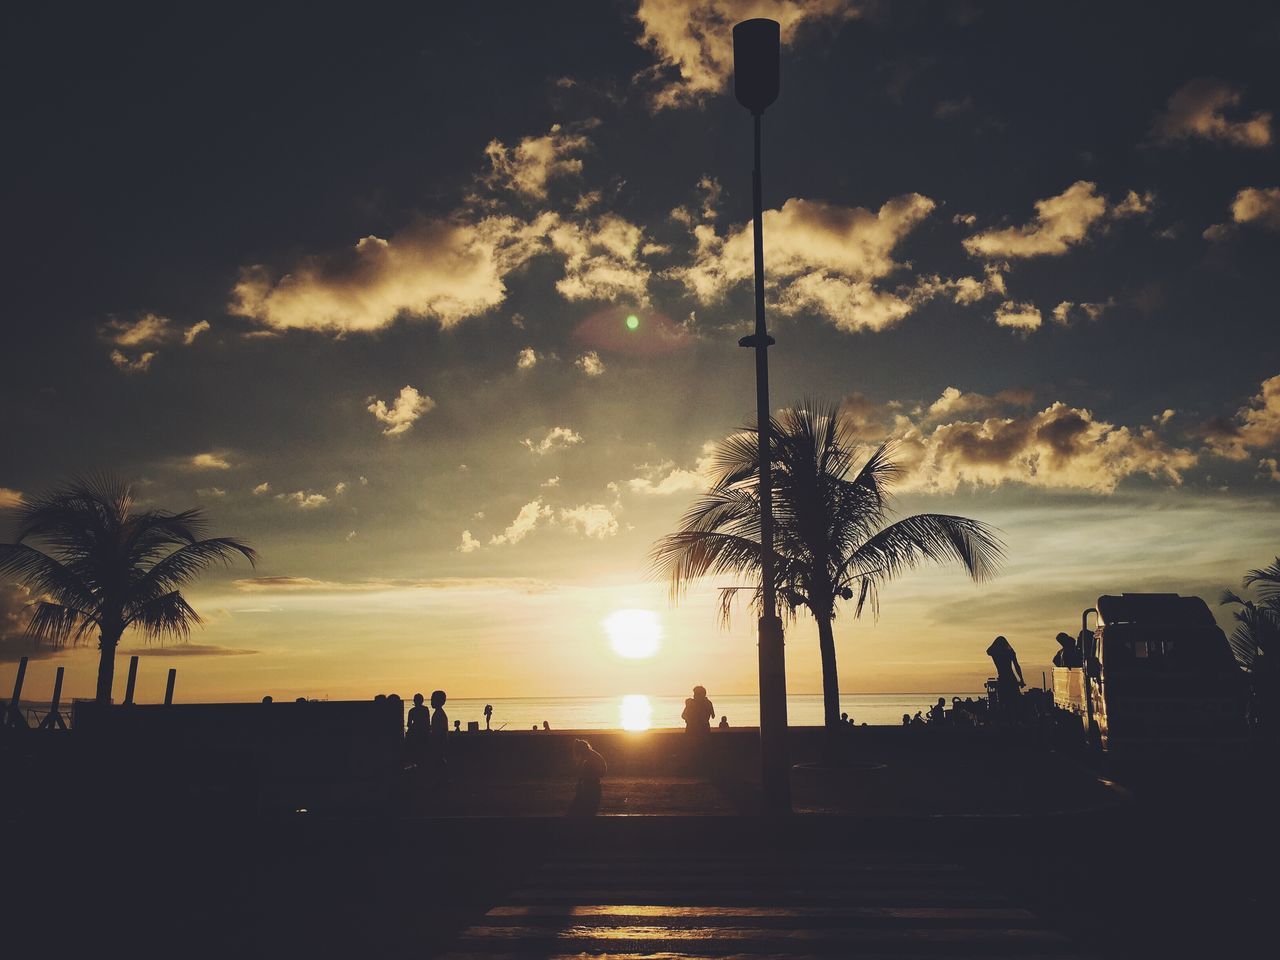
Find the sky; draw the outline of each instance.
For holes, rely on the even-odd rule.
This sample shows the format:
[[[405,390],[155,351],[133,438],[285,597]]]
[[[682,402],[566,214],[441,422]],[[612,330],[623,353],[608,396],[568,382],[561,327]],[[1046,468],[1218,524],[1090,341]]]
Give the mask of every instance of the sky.
[[[455,697],[671,694],[699,682],[724,695],[755,690],[754,622],[745,607],[720,629],[712,577],[675,605],[646,572],[646,553],[704,489],[707,448],[754,413],[754,360],[736,345],[751,319],[750,115],[732,99],[731,24],[754,15],[782,23],[782,95],[765,116],[764,217],[773,405],[838,402],[869,447],[892,438],[904,472],[894,509],[965,514],[1000,528],[1009,552],[1001,576],[977,587],[955,569],[920,569],[885,589],[879,617],[838,614],[835,629],[844,692],[978,690],[992,668],[983,651],[998,632],[1010,638],[1034,684],[1064,631],[1103,593],[1156,590],[1203,596],[1227,626],[1217,595],[1280,552],[1280,346],[1274,290],[1280,243],[1280,12],[1261,4],[1145,5],[702,0],[360,7],[263,5],[209,12],[25,7],[8,15],[17,42],[0,65],[7,93],[0,506],[14,506],[86,470],[108,470],[131,481],[143,506],[207,509],[215,532],[249,539],[262,562],[213,571],[187,592],[206,622],[188,644],[143,647],[139,699],[157,699],[172,665],[186,700],[343,697],[446,688]],[[25,591],[0,583],[0,685],[7,691],[19,655],[33,655],[27,697],[42,697],[54,665],[67,666],[67,696],[92,694],[95,651],[32,649],[21,635]],[[820,690],[816,627],[802,615],[786,632],[789,689]],[[619,657],[604,623],[621,609],[662,630],[653,657]]]

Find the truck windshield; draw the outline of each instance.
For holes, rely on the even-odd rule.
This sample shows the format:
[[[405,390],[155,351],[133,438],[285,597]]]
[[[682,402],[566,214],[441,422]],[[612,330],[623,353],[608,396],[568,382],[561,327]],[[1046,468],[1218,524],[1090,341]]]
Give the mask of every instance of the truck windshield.
[[[1103,661],[1107,671],[1138,672],[1151,672],[1169,670],[1181,672],[1216,672],[1224,668],[1223,650],[1218,649],[1219,644],[1202,634],[1190,634],[1171,629],[1167,631],[1116,631],[1118,635],[1103,637]]]

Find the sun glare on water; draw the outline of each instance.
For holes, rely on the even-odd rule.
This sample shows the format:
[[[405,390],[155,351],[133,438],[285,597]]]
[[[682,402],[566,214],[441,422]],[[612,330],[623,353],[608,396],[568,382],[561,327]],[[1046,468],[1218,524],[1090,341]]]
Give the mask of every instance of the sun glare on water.
[[[604,626],[613,650],[620,656],[631,659],[641,659],[653,656],[657,651],[662,635],[662,627],[657,616],[653,611],[640,609],[623,609],[610,614],[604,621]]]
[[[621,725],[624,730],[633,731],[649,730],[652,724],[652,706],[647,695],[625,695],[622,699],[619,711]]]

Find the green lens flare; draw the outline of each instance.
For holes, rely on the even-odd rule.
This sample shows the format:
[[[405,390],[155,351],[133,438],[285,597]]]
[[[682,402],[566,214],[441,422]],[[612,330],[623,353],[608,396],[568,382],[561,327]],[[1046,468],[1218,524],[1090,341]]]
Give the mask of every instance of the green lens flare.
[[[639,319],[636,314],[627,315],[626,322],[627,327],[631,330],[636,330],[639,325]]]

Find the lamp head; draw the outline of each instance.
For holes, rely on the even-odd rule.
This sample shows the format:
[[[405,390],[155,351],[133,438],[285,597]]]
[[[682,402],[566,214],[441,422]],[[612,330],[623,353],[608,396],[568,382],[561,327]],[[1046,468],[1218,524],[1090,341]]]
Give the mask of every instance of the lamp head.
[[[734,92],[738,102],[755,114],[760,114],[777,99],[780,87],[780,28],[777,21],[763,18],[755,18],[738,23],[733,29],[734,63]]]

